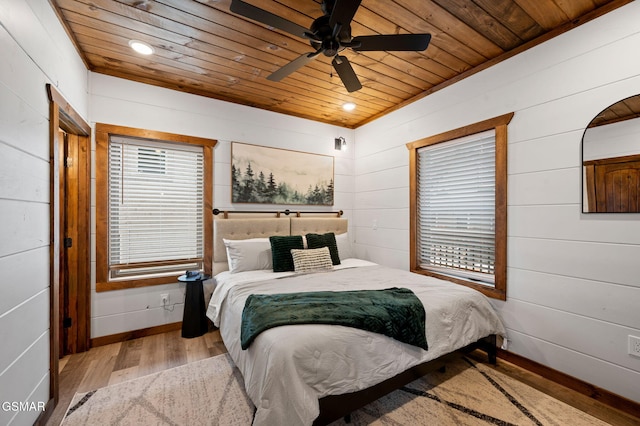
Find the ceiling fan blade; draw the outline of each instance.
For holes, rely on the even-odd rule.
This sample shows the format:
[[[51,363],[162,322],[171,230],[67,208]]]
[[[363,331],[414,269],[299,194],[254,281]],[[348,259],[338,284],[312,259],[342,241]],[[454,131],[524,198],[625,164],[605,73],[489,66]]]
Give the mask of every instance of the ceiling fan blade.
[[[308,29],[274,14],[265,10],[259,8],[240,0],[231,0],[230,11],[243,16],[252,20],[257,21],[266,25],[272,27],[282,30],[298,37],[304,38]]]
[[[313,52],[311,53],[302,55],[285,65],[268,76],[267,79],[271,81],[279,81],[286,77],[297,70],[313,60],[317,57],[317,52]]]
[[[318,34],[308,31],[305,31],[303,37],[307,39],[316,41],[320,42],[322,41],[321,37],[318,36]]]
[[[395,34],[393,35],[382,35],[358,36],[353,38],[351,44],[355,45],[351,48],[356,51],[422,51],[426,49],[431,39],[431,34]]]
[[[343,56],[336,55],[333,60],[332,64],[348,92],[353,92],[363,88],[359,80],[347,58]]]
[[[336,0],[332,10],[329,22],[329,27],[334,28],[336,24],[340,24],[343,27],[348,27],[350,24],[359,6],[360,6],[361,0]]]

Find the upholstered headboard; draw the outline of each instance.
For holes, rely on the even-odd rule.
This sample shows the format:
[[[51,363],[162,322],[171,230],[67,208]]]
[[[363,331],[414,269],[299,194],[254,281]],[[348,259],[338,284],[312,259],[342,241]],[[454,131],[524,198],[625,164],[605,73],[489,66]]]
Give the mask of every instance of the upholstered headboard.
[[[338,234],[346,233],[348,230],[348,223],[347,219],[339,218],[327,218],[313,217],[305,218],[293,217],[290,219],[291,223],[291,235],[304,235],[310,233],[317,233],[319,234],[331,232]]]
[[[304,235],[308,233],[322,233],[333,232],[337,234],[347,233],[349,220],[341,218],[311,217],[249,218],[245,217],[231,218],[215,218],[214,223],[214,234],[213,275],[228,269],[228,264],[226,251],[223,239],[239,240],[253,238],[264,238],[274,235],[284,236],[289,235]]]
[[[239,240],[253,238],[267,238],[273,235],[285,236],[290,235],[290,218],[223,218],[214,220],[214,232],[213,275],[228,269],[227,255],[223,239]]]

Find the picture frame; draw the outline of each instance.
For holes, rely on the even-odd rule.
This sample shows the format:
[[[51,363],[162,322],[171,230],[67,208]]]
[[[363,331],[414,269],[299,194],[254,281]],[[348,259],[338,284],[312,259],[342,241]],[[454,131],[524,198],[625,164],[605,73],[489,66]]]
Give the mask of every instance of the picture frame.
[[[231,157],[231,203],[240,203],[334,206],[334,157],[332,156],[262,146],[236,142],[232,142]]]

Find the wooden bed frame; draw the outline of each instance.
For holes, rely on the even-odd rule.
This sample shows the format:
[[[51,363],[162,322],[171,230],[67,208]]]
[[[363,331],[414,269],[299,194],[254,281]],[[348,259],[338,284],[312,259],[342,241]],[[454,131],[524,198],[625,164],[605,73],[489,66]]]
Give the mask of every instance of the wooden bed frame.
[[[214,223],[214,274],[228,269],[226,253],[222,239],[243,239],[264,237],[272,235],[303,235],[307,233],[320,233],[333,232],[337,235],[348,231],[348,220],[341,217],[334,212],[324,214],[313,213],[313,217],[301,218],[299,213],[296,217],[268,216],[261,212],[251,213],[245,212],[232,219],[226,211],[223,218],[215,218]],[[478,349],[485,351],[491,364],[496,364],[497,346],[496,335],[490,335],[466,347],[414,367],[400,374],[371,387],[357,392],[338,395],[330,395],[319,399],[320,413],[313,425],[326,425],[341,418],[350,421],[350,413],[380,398],[433,371],[444,368],[449,362],[458,357],[460,352]]]
[[[496,336],[490,335],[466,347],[419,365],[369,388],[357,392],[338,395],[330,395],[319,399],[320,413],[312,425],[317,426],[327,425],[336,420],[343,418],[349,423],[351,413],[384,396],[436,370],[444,371],[446,365],[459,357],[459,353],[480,349],[487,352],[489,362],[495,365],[497,353]]]

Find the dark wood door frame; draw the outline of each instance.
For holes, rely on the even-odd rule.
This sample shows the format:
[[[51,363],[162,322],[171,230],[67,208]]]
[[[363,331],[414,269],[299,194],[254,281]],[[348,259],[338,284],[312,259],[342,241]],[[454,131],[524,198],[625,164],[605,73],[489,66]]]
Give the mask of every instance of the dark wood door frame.
[[[85,154],[81,157],[86,163],[86,173],[90,172],[90,145],[91,127],[71,106],[55,88],[47,83],[46,88],[50,106],[50,197],[50,393],[46,408],[38,423],[44,423],[57,404],[59,393],[58,364],[60,343],[60,279],[61,269],[60,260],[61,252],[64,248],[61,239],[64,218],[61,214],[61,171],[64,167],[61,152],[60,128],[70,135],[75,135],[79,150],[85,150]],[[85,263],[84,267],[79,271],[77,293],[78,306],[77,337],[77,351],[88,350],[90,345],[90,300],[91,294],[90,271],[90,177],[86,174],[87,186],[83,196],[86,200],[79,211],[79,218],[86,226],[82,231],[85,235],[77,244],[85,244],[86,248],[78,246],[79,253],[84,257],[77,263]]]

